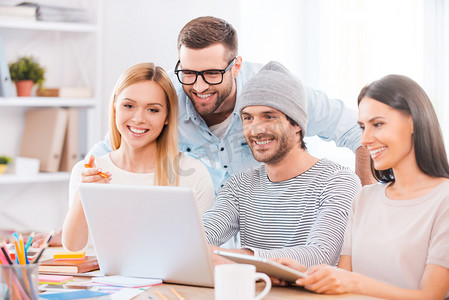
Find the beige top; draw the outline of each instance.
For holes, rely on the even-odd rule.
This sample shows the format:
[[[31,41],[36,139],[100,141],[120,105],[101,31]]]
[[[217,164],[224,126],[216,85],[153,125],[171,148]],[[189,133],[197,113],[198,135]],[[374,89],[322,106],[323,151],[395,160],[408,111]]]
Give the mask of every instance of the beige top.
[[[211,178],[207,169],[200,161],[185,154],[182,154],[179,163],[179,186],[192,188],[194,192],[198,208],[201,215],[212,206],[215,196],[214,189]],[[96,167],[101,169],[105,172],[112,172],[112,178],[109,184],[123,184],[146,185],[153,185],[154,179],[154,173],[135,173],[126,171],[117,167],[111,160],[109,154],[95,158]],[[84,165],[84,161],[80,161],[73,168],[70,181],[69,196],[70,206],[73,201],[78,185],[81,181],[81,172]]]
[[[407,200],[392,200],[386,197],[385,190],[388,185],[379,183],[364,187],[353,203],[342,249],[342,255],[351,255],[353,271],[396,286],[409,289],[418,289],[426,264],[433,264],[449,268],[449,181],[445,181],[425,195],[415,199]]]

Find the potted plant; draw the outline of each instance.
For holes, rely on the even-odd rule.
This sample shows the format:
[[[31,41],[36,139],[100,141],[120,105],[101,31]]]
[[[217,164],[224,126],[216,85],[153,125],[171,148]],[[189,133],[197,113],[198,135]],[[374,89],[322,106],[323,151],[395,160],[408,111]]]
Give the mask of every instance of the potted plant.
[[[11,79],[16,84],[17,90],[17,96],[23,96],[27,97],[31,96],[31,90],[35,83],[41,86],[44,81],[44,77],[45,69],[39,65],[39,63],[31,56],[21,56],[16,61],[9,64],[9,67]]]
[[[7,156],[0,156],[0,174],[4,173],[6,171],[7,167],[7,166],[12,160],[13,159]]]

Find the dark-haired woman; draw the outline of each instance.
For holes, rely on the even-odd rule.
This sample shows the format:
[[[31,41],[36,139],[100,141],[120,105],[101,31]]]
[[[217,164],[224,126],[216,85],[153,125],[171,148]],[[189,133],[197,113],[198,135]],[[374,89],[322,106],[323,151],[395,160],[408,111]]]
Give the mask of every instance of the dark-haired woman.
[[[363,131],[360,143],[370,152],[373,174],[380,183],[364,187],[353,203],[352,210],[346,233],[338,268],[323,265],[313,267],[308,270],[309,277],[298,279],[297,283],[312,291],[329,294],[354,293],[393,299],[443,299],[449,297],[449,168],[440,127],[435,112],[427,95],[419,85],[408,77],[397,75],[389,75],[363,88],[358,98],[359,114],[359,124]],[[287,259],[278,259],[279,262],[298,269],[303,269],[297,262]]]

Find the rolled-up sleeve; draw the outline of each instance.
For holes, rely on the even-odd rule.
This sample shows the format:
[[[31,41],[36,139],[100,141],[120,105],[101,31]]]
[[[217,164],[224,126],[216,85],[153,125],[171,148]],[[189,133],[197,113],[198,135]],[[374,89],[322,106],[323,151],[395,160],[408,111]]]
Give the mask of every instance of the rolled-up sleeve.
[[[355,152],[361,145],[360,141],[361,131],[357,122],[358,119],[356,111],[348,108],[341,100],[329,98],[325,93],[311,88],[307,86],[304,86],[306,91],[307,99],[307,111],[309,119],[306,134],[308,136],[317,136],[326,141],[334,141],[338,147],[346,147]]]

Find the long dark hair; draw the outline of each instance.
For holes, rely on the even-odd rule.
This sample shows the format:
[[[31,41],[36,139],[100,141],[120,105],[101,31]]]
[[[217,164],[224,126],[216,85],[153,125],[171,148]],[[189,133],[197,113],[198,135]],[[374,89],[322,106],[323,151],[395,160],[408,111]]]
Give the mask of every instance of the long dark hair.
[[[361,91],[358,97],[358,105],[365,96],[376,100],[404,113],[412,117],[414,130],[413,137],[413,143],[415,151],[415,157],[418,166],[421,171],[429,176],[449,178],[449,167],[441,130],[436,114],[430,100],[424,90],[414,81],[406,76],[398,75],[388,75],[364,87]],[[371,160],[371,170],[373,175],[377,180],[385,182],[391,182],[395,180],[392,168],[385,170],[374,170],[372,158]]]

